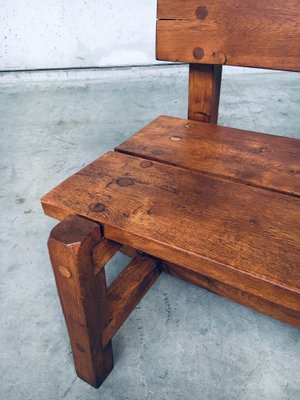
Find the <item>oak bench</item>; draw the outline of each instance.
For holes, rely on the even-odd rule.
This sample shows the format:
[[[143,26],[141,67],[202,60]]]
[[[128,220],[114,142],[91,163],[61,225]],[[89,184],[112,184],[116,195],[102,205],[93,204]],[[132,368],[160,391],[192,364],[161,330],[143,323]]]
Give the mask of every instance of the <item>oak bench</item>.
[[[157,39],[157,59],[190,62],[189,119],[161,116],[127,140],[66,180],[41,199],[45,214],[62,221],[51,231],[48,246],[57,286],[69,333],[77,374],[96,388],[101,384],[113,367],[111,339],[161,273],[165,271],[292,325],[300,328],[300,140],[225,127],[216,124],[223,64],[299,71],[300,58],[298,41],[300,12],[295,0],[286,0],[283,13],[280,0],[247,0],[243,2],[208,0],[203,5],[195,0],[160,0],[158,4]],[[131,262],[107,289],[104,266],[117,251],[130,251],[133,257]]]

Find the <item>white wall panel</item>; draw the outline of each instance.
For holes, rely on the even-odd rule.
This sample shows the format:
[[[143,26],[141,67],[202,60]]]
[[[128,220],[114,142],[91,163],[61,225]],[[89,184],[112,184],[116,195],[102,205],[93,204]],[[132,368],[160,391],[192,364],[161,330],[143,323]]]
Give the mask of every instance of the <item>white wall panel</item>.
[[[0,0],[0,70],[71,68],[129,65],[142,65],[155,63],[155,34],[156,0]]]

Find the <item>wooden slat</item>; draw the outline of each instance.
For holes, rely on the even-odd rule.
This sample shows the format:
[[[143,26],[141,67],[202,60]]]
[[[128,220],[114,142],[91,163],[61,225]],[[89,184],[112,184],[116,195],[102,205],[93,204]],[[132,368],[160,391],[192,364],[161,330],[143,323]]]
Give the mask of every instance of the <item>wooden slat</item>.
[[[288,0],[284,2],[280,0],[207,0],[201,3],[196,0],[159,0],[158,5],[157,38],[157,60],[178,61],[192,63],[224,64],[229,65],[254,67],[300,71],[300,48],[299,44],[300,30],[300,13],[299,0]]]
[[[148,257],[136,256],[113,282],[108,289],[108,297],[110,313],[110,321],[104,330],[103,335],[103,346],[105,347],[109,343],[111,339],[126,320],[130,314],[155,282],[161,272],[157,261]]]
[[[294,326],[300,328],[300,312],[282,306],[265,300],[263,298],[255,296],[244,291],[239,290],[234,287],[225,284],[216,280],[204,276],[177,265],[169,263],[162,263],[163,270],[176,277],[184,280],[218,294],[243,305],[279,320]]]
[[[63,215],[78,214],[103,224],[105,238],[131,246],[154,256],[180,265],[190,270],[212,278],[272,302],[297,311],[300,311],[300,200],[297,198],[256,188],[156,162],[145,165],[146,160],[118,153],[108,153],[64,182],[42,199],[44,210],[50,216],[60,219]]]
[[[236,289],[236,288],[217,281],[213,279],[194,272],[181,266],[167,262],[163,262],[161,265],[163,271],[168,273],[175,277],[179,278],[222,296],[269,316],[294,326],[300,328],[300,312],[292,310],[265,300],[260,297],[257,297],[246,292]],[[128,246],[123,246],[121,251],[130,257],[137,255],[136,250]]]
[[[191,64],[189,71],[189,95],[188,118],[196,121],[212,123],[217,123],[220,94],[222,70],[222,66],[215,65]]]
[[[106,264],[115,254],[122,246],[121,244],[105,239],[103,239],[98,243],[93,251],[94,275],[95,274],[96,275],[104,268]]]
[[[219,126],[206,124],[177,118],[161,116],[125,142],[117,147],[118,151],[186,168],[192,170],[222,176],[256,186],[293,195],[300,196],[300,140],[251,132]]]

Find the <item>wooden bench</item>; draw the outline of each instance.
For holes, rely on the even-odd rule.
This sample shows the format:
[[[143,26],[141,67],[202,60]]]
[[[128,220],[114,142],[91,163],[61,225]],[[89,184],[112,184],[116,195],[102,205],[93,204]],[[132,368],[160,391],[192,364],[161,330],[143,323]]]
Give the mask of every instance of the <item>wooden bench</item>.
[[[41,200],[46,214],[62,221],[50,233],[49,250],[58,290],[68,329],[77,373],[82,379],[96,387],[101,384],[113,367],[111,339],[163,270],[285,322],[300,328],[300,140],[240,130],[216,125],[223,64],[299,71],[300,50],[299,41],[300,12],[297,0],[286,0],[283,6],[280,0],[246,0],[239,2],[232,0],[208,0],[202,3],[195,0],[159,0],[157,28],[157,58],[162,60],[190,62],[189,111],[187,120],[162,115],[113,151],[104,155],[59,185]],[[104,266],[116,252],[129,250],[133,253],[132,261],[107,289]]]

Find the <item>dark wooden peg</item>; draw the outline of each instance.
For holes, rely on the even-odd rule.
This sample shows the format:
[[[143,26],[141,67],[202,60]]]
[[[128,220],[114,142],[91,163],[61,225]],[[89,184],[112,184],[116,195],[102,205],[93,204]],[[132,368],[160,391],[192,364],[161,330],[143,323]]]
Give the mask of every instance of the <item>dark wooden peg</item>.
[[[202,59],[204,55],[204,50],[202,48],[198,47],[196,47],[193,52],[193,57],[196,59]]]
[[[201,20],[203,20],[207,17],[208,13],[208,8],[205,6],[201,6],[197,8],[195,14],[196,12],[196,17]]]

